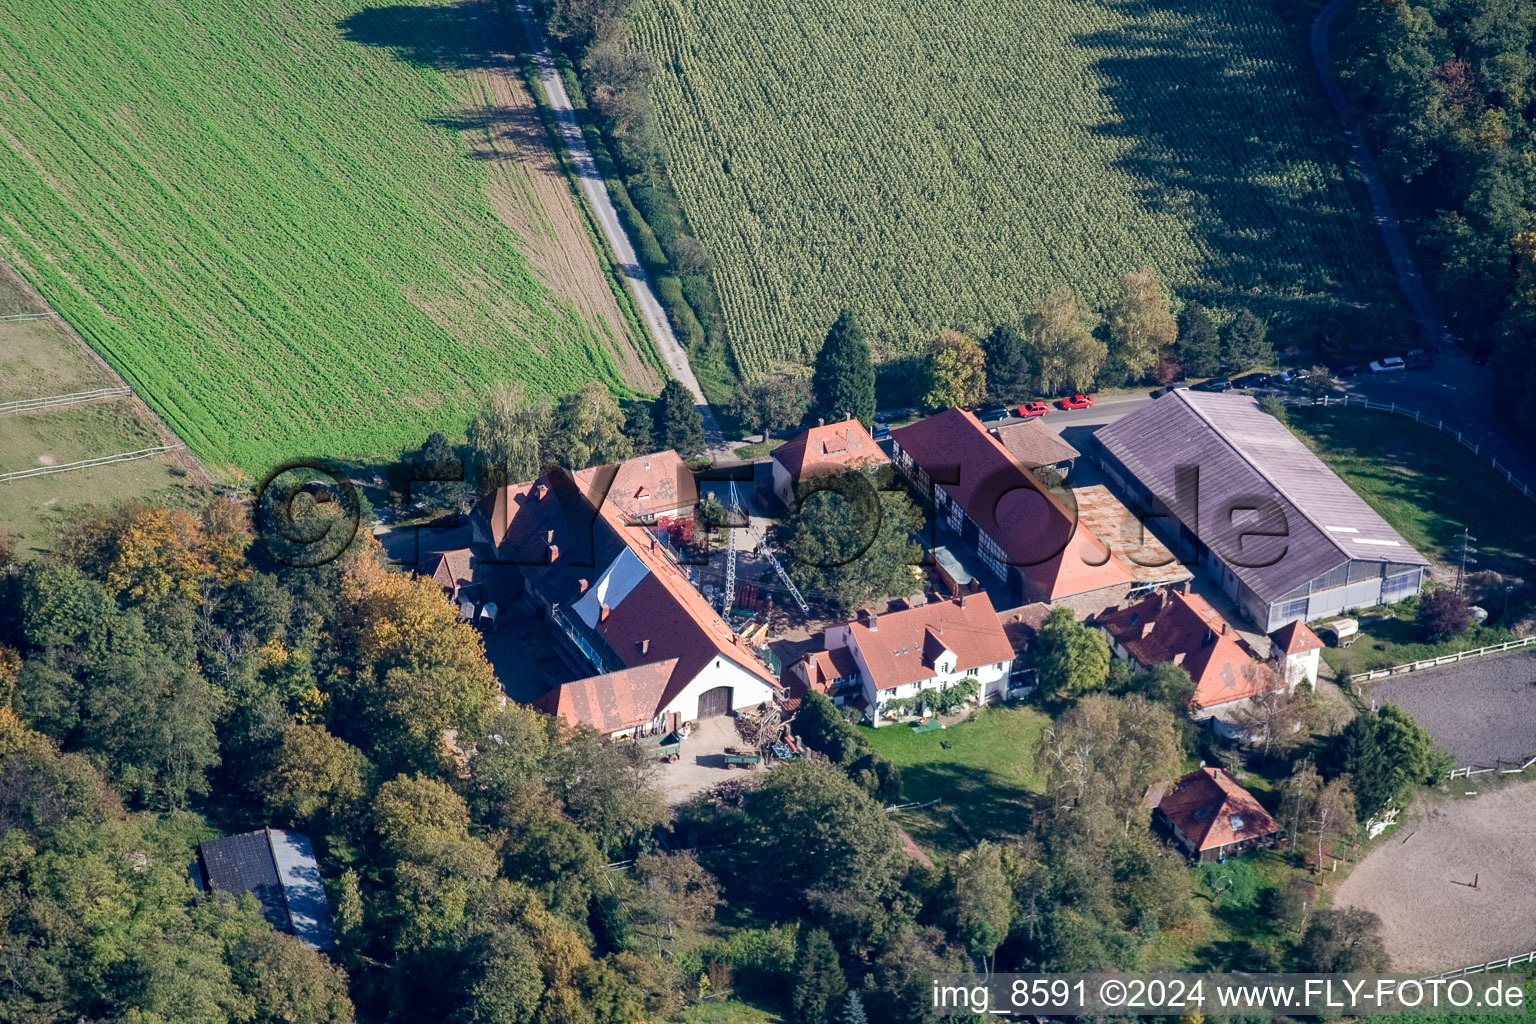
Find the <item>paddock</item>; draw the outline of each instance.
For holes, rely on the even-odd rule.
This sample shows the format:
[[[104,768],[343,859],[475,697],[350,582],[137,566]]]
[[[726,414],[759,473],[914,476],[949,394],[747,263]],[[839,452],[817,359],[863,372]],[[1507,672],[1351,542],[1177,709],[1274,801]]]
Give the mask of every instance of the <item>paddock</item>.
[[[1336,891],[1334,905],[1362,907],[1381,916],[1383,936],[1395,970],[1441,972],[1536,950],[1536,781],[1515,782],[1471,798],[1461,794],[1479,788],[1480,778],[1453,780],[1451,798],[1412,812],[1407,821],[1357,865]]]

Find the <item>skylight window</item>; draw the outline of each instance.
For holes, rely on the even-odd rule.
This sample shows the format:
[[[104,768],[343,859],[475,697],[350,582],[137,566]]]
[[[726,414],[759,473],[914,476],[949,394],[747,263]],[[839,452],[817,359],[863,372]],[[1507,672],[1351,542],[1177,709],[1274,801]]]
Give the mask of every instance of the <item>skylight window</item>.
[[[1243,819],[1240,814],[1231,814],[1229,820],[1232,831],[1237,832],[1242,830],[1244,826]]]

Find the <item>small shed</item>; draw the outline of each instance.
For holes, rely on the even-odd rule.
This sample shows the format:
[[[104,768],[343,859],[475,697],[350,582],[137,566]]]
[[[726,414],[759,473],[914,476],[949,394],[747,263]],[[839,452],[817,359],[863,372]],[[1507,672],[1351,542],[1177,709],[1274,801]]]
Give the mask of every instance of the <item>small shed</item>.
[[[274,829],[263,830],[199,843],[193,881],[203,890],[216,889],[234,893],[250,893],[257,899],[264,917],[278,930],[293,935],[312,948],[328,949],[334,946],[327,898],[311,842],[306,835]]]

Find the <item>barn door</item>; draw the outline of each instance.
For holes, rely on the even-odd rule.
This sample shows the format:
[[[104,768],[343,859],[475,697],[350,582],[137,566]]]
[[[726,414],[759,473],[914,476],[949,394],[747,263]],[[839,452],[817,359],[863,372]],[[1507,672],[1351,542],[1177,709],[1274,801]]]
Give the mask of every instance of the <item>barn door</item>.
[[[728,686],[720,686],[704,692],[699,699],[698,718],[702,719],[727,714],[731,709],[732,688]]]

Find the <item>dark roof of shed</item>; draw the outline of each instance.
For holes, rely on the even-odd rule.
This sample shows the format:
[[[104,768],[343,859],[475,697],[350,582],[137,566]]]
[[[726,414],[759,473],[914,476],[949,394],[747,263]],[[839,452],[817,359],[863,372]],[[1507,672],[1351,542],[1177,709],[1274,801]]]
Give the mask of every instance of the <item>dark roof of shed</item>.
[[[198,845],[198,860],[204,881],[209,887],[235,893],[249,892],[258,900],[264,918],[276,929],[296,936],[316,948],[328,948],[332,943],[328,907],[314,854],[308,838],[296,833],[265,829],[255,832],[206,841]]]
[[[1427,565],[1427,561],[1278,420],[1249,396],[1173,391],[1098,431],[1095,438],[1183,523],[1198,535],[1262,601],[1272,602],[1348,561],[1383,562],[1413,566]],[[1198,488],[1176,486],[1175,478],[1180,466],[1198,469]],[[1251,511],[1268,502],[1267,511]]]

